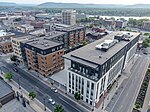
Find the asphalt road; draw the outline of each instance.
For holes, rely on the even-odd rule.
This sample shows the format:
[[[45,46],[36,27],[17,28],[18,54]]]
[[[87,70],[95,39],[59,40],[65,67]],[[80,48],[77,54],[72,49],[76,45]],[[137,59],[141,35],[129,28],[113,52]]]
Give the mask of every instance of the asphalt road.
[[[137,61],[135,63],[129,74],[126,74],[126,75],[128,78],[122,82],[124,83],[121,84],[121,88],[122,86],[123,88],[117,90],[117,94],[113,97],[116,97],[116,101],[112,100],[110,102],[106,108],[106,111],[109,112],[131,112],[134,102],[135,98],[136,98],[136,94],[137,94],[141,83],[144,76],[144,72],[146,71],[149,64],[149,57],[145,56],[141,56],[143,57],[139,57]]]
[[[8,71],[12,71],[13,73],[13,80],[18,83],[19,82],[20,82],[21,87],[22,87],[29,92],[34,91],[37,93],[37,99],[44,104],[44,98],[46,99],[45,102],[46,106],[51,110],[54,111],[54,109],[57,104],[61,104],[63,107],[65,111],[66,112],[88,112],[81,107],[75,103],[70,100],[59,93],[54,93],[54,91],[49,88],[51,87],[49,87],[40,81],[29,74],[25,71],[17,67],[18,71],[16,72],[15,72],[11,69],[15,67],[13,65],[8,63],[3,60],[0,61],[4,64],[3,65],[2,70],[6,72]],[[48,99],[51,98],[56,102],[55,106],[48,102]],[[19,81],[18,80],[19,78]]]

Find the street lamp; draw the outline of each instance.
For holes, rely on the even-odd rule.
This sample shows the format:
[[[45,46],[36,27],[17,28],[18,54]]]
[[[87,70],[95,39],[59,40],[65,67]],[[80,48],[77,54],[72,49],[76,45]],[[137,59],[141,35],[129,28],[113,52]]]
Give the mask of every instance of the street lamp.
[[[20,78],[22,77],[19,77],[18,80],[19,89],[21,89],[20,84]]]
[[[116,89],[118,86],[118,79],[116,79]]]
[[[0,66],[1,75],[2,74],[2,70]]]
[[[43,97],[44,103],[44,111],[46,111],[46,101],[45,103],[46,99],[44,98]]]

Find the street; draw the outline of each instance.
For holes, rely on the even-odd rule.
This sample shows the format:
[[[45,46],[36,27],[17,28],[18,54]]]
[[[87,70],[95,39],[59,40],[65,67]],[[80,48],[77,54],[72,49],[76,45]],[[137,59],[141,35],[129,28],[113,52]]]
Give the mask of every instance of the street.
[[[45,100],[45,104],[50,110],[54,111],[55,106],[54,106],[50,103],[48,101],[49,98],[51,98],[57,103],[54,105],[60,104],[62,105],[65,111],[66,112],[86,112],[86,110],[85,110],[81,107],[77,105],[76,104],[59,93],[54,93],[54,91],[49,88],[51,87],[49,87],[37,79],[35,78],[25,71],[17,67],[15,67],[19,70],[16,72],[15,73],[12,69],[14,66],[13,65],[8,63],[3,60],[1,60],[1,61],[3,65],[4,66],[0,68],[5,72],[10,71],[13,73],[13,80],[20,83],[20,86],[27,90],[28,92],[35,91],[37,94],[37,99],[44,104],[44,99],[47,99]],[[44,110],[44,107],[43,108]]]
[[[106,111],[109,112],[131,112],[132,108],[134,104],[134,100],[135,100],[137,94],[140,87],[140,85],[143,79],[145,72],[146,71],[149,64],[149,57],[145,56],[141,56],[143,57],[139,57],[137,61],[134,64],[134,65],[130,71],[130,73],[129,74],[125,74],[128,78],[123,81],[123,82],[117,91],[115,96],[114,97],[109,103],[106,108]]]

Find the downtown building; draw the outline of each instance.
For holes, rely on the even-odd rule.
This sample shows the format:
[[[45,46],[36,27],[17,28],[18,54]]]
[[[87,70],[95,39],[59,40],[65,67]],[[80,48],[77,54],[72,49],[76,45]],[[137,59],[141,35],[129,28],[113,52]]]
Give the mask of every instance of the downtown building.
[[[76,10],[65,10],[63,11],[62,12],[62,23],[68,25],[75,25],[76,23]]]
[[[68,38],[64,38],[64,42],[63,40],[64,44],[64,47],[69,50],[70,49],[76,48],[80,46],[82,46],[82,44],[85,40],[85,37],[86,33],[85,35],[86,29],[86,28],[82,26],[78,26],[74,25],[75,26],[71,26],[62,28],[56,28],[56,31],[65,32],[66,32],[66,37]]]
[[[46,77],[55,73],[56,72],[60,71],[60,70],[64,69],[64,59],[62,57],[64,54],[64,43],[62,42],[53,41],[52,39],[55,38],[61,38],[63,37],[65,33],[63,32],[59,32],[53,31],[55,32],[48,33],[50,34],[39,38],[35,38],[28,40],[22,42],[22,49],[23,47],[22,53],[24,52],[25,54],[23,56],[24,61],[27,63],[28,68],[33,70],[37,72]]]
[[[109,89],[125,68],[126,66],[134,56],[136,51],[137,45],[137,43],[139,39],[140,34],[139,33],[119,32],[114,32],[109,35],[105,37],[81,48],[67,54],[63,57],[71,61],[71,65],[67,72],[67,92],[73,95],[77,92],[80,92],[82,100],[91,105],[94,106],[98,104],[103,95],[105,95]]]

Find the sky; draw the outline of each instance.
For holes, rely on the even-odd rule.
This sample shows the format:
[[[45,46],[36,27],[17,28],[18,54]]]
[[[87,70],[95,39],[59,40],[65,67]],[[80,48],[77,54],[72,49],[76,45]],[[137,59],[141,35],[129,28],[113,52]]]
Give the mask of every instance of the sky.
[[[13,2],[17,3],[32,4],[38,4],[46,2],[56,2],[71,3],[87,3],[102,4],[122,4],[126,5],[139,4],[139,3],[142,4],[140,3],[145,4],[150,4],[150,0],[0,0],[0,2]]]

